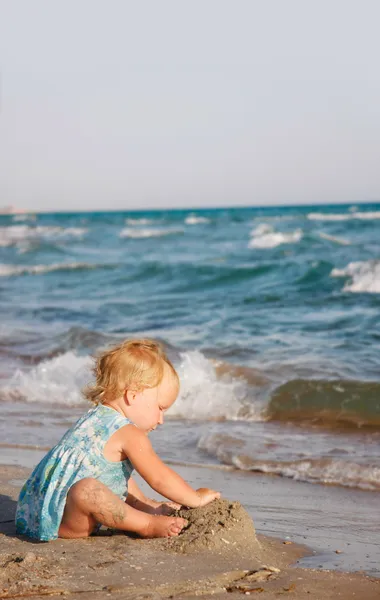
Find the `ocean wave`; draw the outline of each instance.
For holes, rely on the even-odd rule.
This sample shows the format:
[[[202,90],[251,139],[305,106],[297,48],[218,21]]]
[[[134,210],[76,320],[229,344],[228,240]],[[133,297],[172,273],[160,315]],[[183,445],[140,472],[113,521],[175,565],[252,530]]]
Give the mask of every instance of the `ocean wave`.
[[[335,236],[328,234],[324,232],[319,232],[319,236],[323,239],[325,239],[341,245],[351,245],[351,243],[349,240]]]
[[[340,458],[329,458],[325,457],[313,458],[306,458],[291,460],[281,460],[259,459],[244,453],[244,442],[231,436],[223,434],[210,434],[201,438],[198,443],[198,448],[218,460],[223,464],[232,466],[239,470],[274,474],[300,481],[314,483],[335,485],[372,491],[380,491],[380,467],[376,465],[365,465],[351,461],[346,461]]]
[[[125,220],[126,225],[135,226],[147,225],[152,223],[152,221],[151,219],[143,218],[138,218],[132,219],[134,218],[129,218]]]
[[[0,354],[6,358],[13,357],[20,365],[20,361],[29,367],[62,355],[69,351],[76,353],[91,353],[96,352],[99,348],[120,342],[120,336],[105,333],[79,326],[73,326],[65,331],[60,332],[54,335],[49,335],[42,343],[41,339],[30,332],[18,339],[14,338],[10,339],[3,336],[0,339]]]
[[[162,229],[152,228],[141,229],[125,228],[119,234],[121,238],[126,238],[141,239],[155,237],[159,237],[179,234],[183,233],[183,229],[163,228]]]
[[[189,225],[202,224],[209,223],[210,221],[208,218],[200,216],[194,215],[196,214],[190,214],[192,215],[188,215],[185,219],[185,223]]]
[[[306,217],[310,220],[335,221],[344,221],[352,219],[354,213],[346,214],[320,213],[309,213]]]
[[[15,222],[34,221],[36,220],[36,215],[34,214],[30,214],[24,213],[26,214],[17,214],[13,215],[12,220]]]
[[[58,271],[87,270],[92,270],[102,268],[109,268],[114,265],[82,263],[74,263],[55,263],[48,265],[22,265],[0,264],[0,277],[4,277],[24,275],[38,275]]]
[[[380,211],[356,211],[350,210],[350,213],[309,213],[306,217],[310,220],[335,221],[344,221],[356,219],[361,220],[365,220],[380,219]]]
[[[343,291],[357,293],[380,293],[380,260],[370,260],[368,261],[363,261],[351,262],[343,269],[334,268],[331,272],[331,277],[348,277],[352,279],[343,286]]]
[[[272,394],[266,412],[268,420],[287,422],[306,422],[323,425],[333,428],[338,428],[343,426],[380,428],[380,382],[369,382],[345,380],[310,380],[296,379],[279,386]]]
[[[292,380],[277,387],[268,398],[268,380],[260,377],[257,372],[252,372],[252,377],[237,368],[226,370],[225,363],[221,364],[208,359],[200,352],[195,350],[176,354],[175,360],[181,383],[180,395],[168,414],[178,418],[214,421],[268,421],[302,423],[323,426],[333,430],[350,427],[380,429],[380,383],[342,380],[331,381],[321,380]],[[29,363],[35,363],[32,368],[17,371],[8,382],[4,381],[1,394],[2,399],[19,398],[27,401],[50,402],[54,395],[54,403],[67,404],[81,404],[80,390],[91,378],[89,370],[93,360],[88,355],[82,356],[77,353],[78,348],[90,353],[100,344],[104,345],[118,340],[95,332],[74,328],[66,334],[57,336],[43,353],[39,347],[23,348]]]
[[[174,417],[179,417],[187,419],[226,420],[244,419],[249,420],[262,420],[262,405],[259,401],[255,404],[251,401],[252,391],[244,378],[234,378],[228,375],[218,377],[213,364],[201,353],[196,350],[179,354],[178,372],[181,382],[180,395],[168,414]],[[92,378],[90,371],[92,360],[89,356],[79,356],[72,350],[44,360],[27,371],[18,370],[7,384],[1,388],[0,398],[4,400],[18,399],[29,402],[40,402],[67,405],[78,405],[84,402],[80,391]]]
[[[92,378],[90,371],[93,362],[89,356],[79,356],[71,351],[41,362],[28,371],[18,370],[7,384],[1,387],[0,398],[7,401],[18,400],[34,403],[58,404],[70,406],[74,406],[86,403],[80,391]]]
[[[301,229],[286,233],[274,231],[273,226],[264,223],[257,226],[251,233],[251,239],[248,244],[248,248],[273,248],[283,244],[290,244],[299,242],[302,239],[303,233]]]
[[[198,351],[190,351],[180,354],[181,361],[178,368],[181,384],[180,394],[176,402],[168,412],[172,416],[188,419],[225,420],[236,420],[240,419],[253,420],[263,420],[262,411],[262,404],[258,401],[252,403],[252,390],[245,379],[233,377],[228,374],[218,377],[214,364]]]
[[[87,232],[86,228],[70,227],[66,228],[57,226],[42,226],[20,225],[12,225],[10,226],[4,226],[0,227],[0,246],[4,247],[21,244],[28,240],[51,239],[70,237],[83,237]]]
[[[366,220],[379,219],[380,219],[380,211],[368,211],[366,212],[354,212],[352,213],[354,217],[354,218]]]

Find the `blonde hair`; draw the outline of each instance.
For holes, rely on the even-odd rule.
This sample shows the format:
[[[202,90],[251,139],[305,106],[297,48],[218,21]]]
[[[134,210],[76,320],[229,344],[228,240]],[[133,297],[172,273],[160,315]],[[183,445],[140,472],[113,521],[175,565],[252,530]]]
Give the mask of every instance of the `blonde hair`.
[[[160,384],[164,374],[165,364],[169,367],[177,386],[180,383],[176,370],[168,358],[162,346],[158,343],[149,339],[130,339],[99,354],[95,359],[95,364],[93,370],[96,380],[95,384],[87,386],[83,391],[85,398],[96,405],[116,399],[128,389],[140,391],[146,388],[153,388]]]

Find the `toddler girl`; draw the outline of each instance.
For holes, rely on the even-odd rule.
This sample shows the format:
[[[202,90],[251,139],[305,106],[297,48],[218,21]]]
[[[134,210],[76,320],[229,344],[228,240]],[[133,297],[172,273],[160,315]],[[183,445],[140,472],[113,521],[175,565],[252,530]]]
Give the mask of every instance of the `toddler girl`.
[[[95,366],[96,384],[85,389],[85,395],[95,406],[82,416],[37,466],[21,490],[16,513],[16,532],[41,540],[51,540],[57,538],[79,538],[88,536],[102,525],[136,533],[143,537],[166,537],[178,535],[187,523],[185,519],[169,516],[171,508],[203,506],[221,496],[218,492],[205,488],[195,490],[174,471],[162,462],[153,449],[147,435],[164,421],[164,413],[175,401],[179,388],[178,375],[160,345],[150,340],[129,340],[99,355]],[[131,477],[134,468],[156,492],[169,499],[173,503],[160,503],[146,498]]]

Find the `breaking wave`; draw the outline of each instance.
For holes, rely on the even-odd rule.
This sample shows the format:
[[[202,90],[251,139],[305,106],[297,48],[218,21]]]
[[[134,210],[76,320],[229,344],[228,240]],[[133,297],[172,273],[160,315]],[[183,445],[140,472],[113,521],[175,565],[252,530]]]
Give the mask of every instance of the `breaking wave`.
[[[341,245],[350,245],[351,243],[349,240],[328,234],[324,232],[319,232],[319,236],[323,239],[325,239]]]
[[[210,220],[208,218],[195,215],[196,214],[194,214],[187,216],[185,219],[185,223],[189,225],[202,224],[209,223]]]
[[[92,364],[90,356],[78,357],[74,352],[70,351],[53,358],[43,361],[28,371],[17,370],[7,385],[1,387],[0,396],[1,400],[19,400],[31,402],[72,406],[86,403],[80,391],[91,379],[90,371]]]
[[[253,370],[251,376],[235,366],[229,368],[223,363],[216,363],[206,358],[201,352],[194,350],[176,354],[175,362],[181,381],[181,387],[179,397],[168,413],[171,417],[211,421],[267,421],[309,423],[336,429],[344,427],[380,429],[380,383],[344,380],[310,380],[296,379],[280,385],[269,394],[269,389],[273,384]],[[99,345],[118,341],[93,332],[74,328],[64,335],[58,336],[50,350],[50,357],[43,359],[28,370],[18,370],[2,387],[0,397],[4,400],[15,398],[26,401],[51,402],[62,404],[77,404],[82,402],[80,389],[92,379],[90,368],[92,361],[89,355],[81,356],[70,348],[81,347],[88,352]],[[45,355],[30,349],[32,362]],[[67,350],[58,354],[60,348]]]
[[[331,272],[331,277],[346,277],[351,279],[343,286],[343,291],[357,293],[380,293],[380,261],[376,260],[372,260],[368,261],[360,261],[348,263],[348,266],[343,269],[334,268]]]
[[[134,218],[129,218],[125,221],[127,225],[134,226],[148,225],[148,224],[152,223],[152,220],[151,219],[143,218],[138,218],[132,219]]]
[[[188,351],[180,355],[180,363],[178,370],[181,382],[180,394],[176,402],[167,414],[188,419],[229,420],[243,419],[250,420],[263,420],[263,408],[261,402],[252,402],[252,390],[245,379],[233,377],[227,373],[219,378],[212,362],[199,351]]]
[[[183,229],[163,228],[164,229],[152,228],[139,229],[129,228],[124,228],[120,233],[120,238],[128,238],[141,239],[155,237],[159,237],[179,234],[183,233]]]
[[[380,382],[369,382],[345,380],[311,380],[295,379],[280,386],[272,393],[267,410],[267,416],[269,420],[295,422],[310,422],[331,427],[347,426],[358,427],[371,427],[380,428]]]
[[[326,457],[314,458],[306,458],[291,460],[274,460],[257,458],[245,453],[245,443],[241,440],[222,434],[210,434],[200,439],[197,447],[217,459],[223,464],[232,466],[240,470],[273,474],[304,482],[335,485],[372,491],[380,491],[380,467],[376,465],[365,465],[352,461],[347,461],[340,458],[330,458]]]
[[[290,244],[299,242],[303,238],[303,233],[301,229],[298,229],[292,232],[285,233],[281,232],[276,232],[271,225],[265,224],[259,224],[251,233],[251,239],[248,244],[248,248],[273,248],[283,244]]]
[[[0,264],[0,277],[4,277],[24,275],[38,275],[58,271],[94,270],[100,268],[110,268],[114,265],[82,263],[77,263],[58,263],[47,265],[22,265]]]
[[[16,222],[35,221],[36,219],[36,215],[34,214],[30,214],[26,213],[24,214],[17,214],[13,215],[12,220],[12,221]]]
[[[250,420],[263,420],[263,408],[260,402],[252,403],[252,389],[244,378],[235,378],[228,374],[218,377],[213,363],[198,351],[189,351],[179,355],[179,363],[177,367],[181,382],[181,389],[179,397],[168,413],[173,417],[181,417],[186,419],[225,420],[245,419]],[[4,400],[17,399],[29,402],[42,402],[69,405],[76,405],[84,402],[80,391],[92,378],[90,371],[92,360],[89,356],[78,356],[74,351],[68,351],[51,359],[44,360],[28,371],[17,371],[8,383],[1,389],[0,398]]]
[[[42,239],[63,239],[67,237],[82,237],[89,231],[85,228],[71,227],[66,228],[57,226],[43,226],[21,225],[13,225],[11,226],[4,226],[0,227],[0,246],[4,247],[8,246],[17,245],[26,241]]]
[[[306,217],[310,220],[335,221],[344,221],[356,219],[365,220],[380,219],[380,211],[351,211],[348,213],[309,213]]]

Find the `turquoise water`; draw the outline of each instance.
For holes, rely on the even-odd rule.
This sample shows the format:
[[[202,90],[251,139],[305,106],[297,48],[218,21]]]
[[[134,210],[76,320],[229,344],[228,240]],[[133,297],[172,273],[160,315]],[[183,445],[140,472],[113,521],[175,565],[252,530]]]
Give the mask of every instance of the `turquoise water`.
[[[50,446],[85,407],[78,390],[89,380],[90,354],[99,348],[128,336],[151,336],[164,342],[181,375],[182,391],[165,427],[151,437],[163,456],[191,462],[224,462],[242,469],[262,471],[319,483],[330,483],[371,490],[380,490],[380,204],[354,206],[243,208],[230,209],[23,215],[0,216],[0,331],[2,420],[0,434],[4,445]]]

